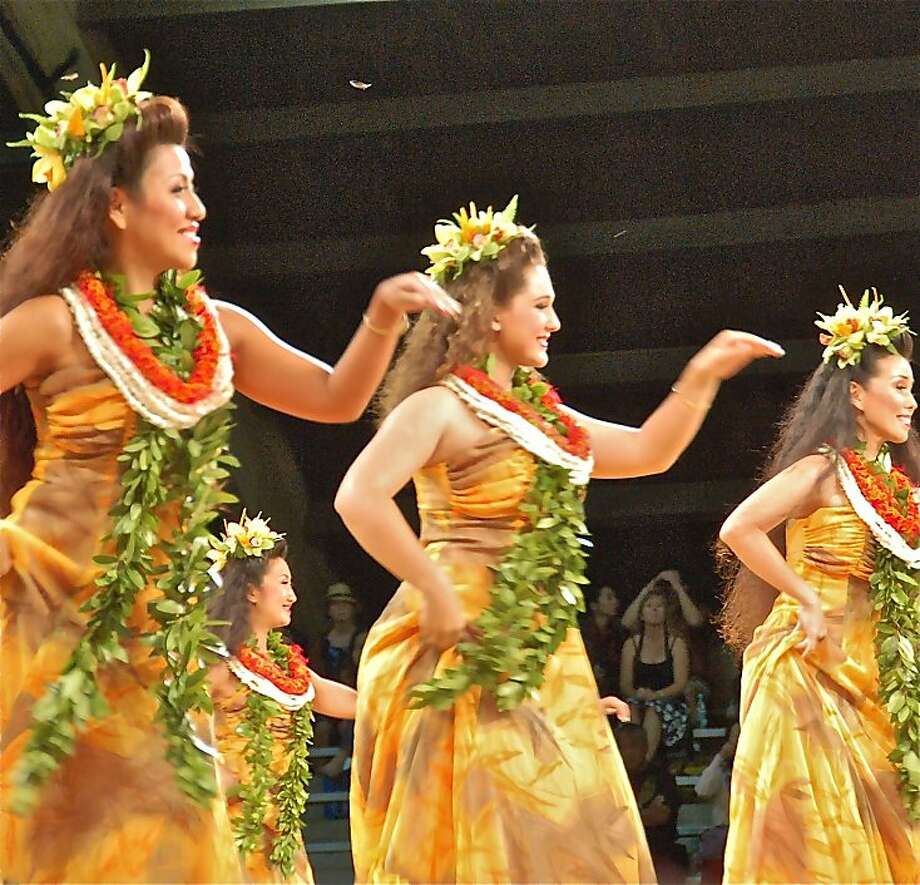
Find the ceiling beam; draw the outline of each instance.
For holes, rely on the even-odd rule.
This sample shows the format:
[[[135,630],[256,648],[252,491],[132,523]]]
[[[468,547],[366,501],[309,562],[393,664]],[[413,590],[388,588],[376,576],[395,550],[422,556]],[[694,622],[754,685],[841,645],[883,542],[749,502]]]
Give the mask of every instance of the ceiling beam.
[[[375,99],[372,92],[350,102],[196,113],[195,126],[212,143],[246,144],[417,129],[437,129],[538,120],[568,119],[580,116],[608,117],[613,115],[729,104],[750,104],[822,97],[920,91],[920,55],[891,58],[865,59],[824,64],[773,67],[655,77],[640,77],[608,82],[592,82],[438,95],[419,95]]]
[[[755,243],[837,238],[861,235],[920,230],[920,197],[836,200],[819,203],[656,218],[624,219],[611,222],[590,222],[541,227],[540,232],[553,257],[639,253],[690,248],[704,248]],[[204,266],[219,266],[228,270],[245,269],[247,274],[269,277],[345,272],[379,266],[381,254],[409,261],[430,238],[428,231],[412,235],[351,237],[268,242],[235,242],[207,248],[203,254]]]
[[[0,0],[0,76],[21,111],[38,112],[56,89],[61,76],[68,73],[77,73],[81,81],[94,76],[98,71],[73,17],[71,2],[60,2],[54,5],[28,0]]]
[[[395,2],[395,0],[120,0],[116,3],[111,0],[77,0],[77,15],[81,24],[95,24],[122,19],[159,18],[169,16],[192,16],[242,12],[351,4],[364,5],[370,3]]]

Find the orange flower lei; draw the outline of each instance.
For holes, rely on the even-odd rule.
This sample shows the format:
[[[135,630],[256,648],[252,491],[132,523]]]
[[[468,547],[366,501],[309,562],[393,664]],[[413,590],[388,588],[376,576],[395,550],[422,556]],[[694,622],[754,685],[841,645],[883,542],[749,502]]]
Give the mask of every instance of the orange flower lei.
[[[879,468],[874,470],[864,457],[852,449],[844,449],[842,455],[864,497],[883,520],[903,537],[908,544],[915,547],[920,541],[920,507],[912,495],[912,486],[909,477],[898,467],[893,467],[889,473]]]
[[[213,317],[204,305],[202,288],[196,285],[186,291],[188,311],[201,325],[193,355],[194,368],[187,380],[182,379],[178,374],[159,360],[148,343],[136,333],[130,321],[118,305],[112,293],[112,288],[91,271],[83,271],[78,275],[75,286],[94,310],[106,332],[133,363],[148,382],[177,401],[186,404],[198,402],[211,393],[219,356],[218,334]]]
[[[284,646],[288,653],[286,668],[278,664],[270,654],[248,645],[242,647],[237,656],[241,663],[250,671],[270,681],[283,692],[293,695],[304,695],[309,688],[311,681],[308,665],[308,660],[303,654],[301,647],[297,643]]]
[[[580,458],[588,458],[591,451],[589,433],[560,408],[562,401],[556,389],[540,378],[536,372],[529,372],[524,384],[531,389],[540,384],[547,387],[546,391],[537,397],[540,409],[514,395],[514,390],[507,392],[494,382],[486,372],[468,365],[463,365],[453,369],[453,374],[469,385],[480,394],[493,400],[507,410],[522,417],[551,439],[566,452]],[[541,411],[548,413],[546,417]]]

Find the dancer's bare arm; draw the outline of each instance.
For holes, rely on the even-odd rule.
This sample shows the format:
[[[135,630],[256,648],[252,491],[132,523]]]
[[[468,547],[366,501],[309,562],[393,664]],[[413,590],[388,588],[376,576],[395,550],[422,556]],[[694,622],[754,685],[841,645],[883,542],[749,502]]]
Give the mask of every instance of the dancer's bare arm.
[[[221,322],[229,338],[235,365],[234,383],[239,391],[264,405],[298,417],[325,423],[339,423],[358,420],[378,386],[389,364],[403,329],[402,315],[428,309],[455,314],[460,306],[434,283],[420,273],[406,273],[384,281],[377,287],[367,311],[369,323],[361,323],[336,365],[332,367],[282,341],[254,316],[241,308],[225,302],[218,302]]]
[[[408,582],[420,591],[424,599],[421,628],[427,639],[438,648],[447,648],[458,640],[464,626],[461,611],[450,582],[440,567],[429,557],[393,499],[421,467],[447,460],[451,451],[459,448],[463,435],[472,431],[482,435],[476,421],[454,395],[444,388],[433,387],[418,392],[404,400],[386,419],[378,432],[346,473],[335,500],[336,509],[357,541],[370,555],[399,579]]]
[[[776,344],[749,333],[725,330],[721,332],[691,359],[674,386],[677,392],[672,392],[638,429],[600,420],[569,410],[589,430],[595,459],[594,478],[623,478],[663,473],[671,467],[697,434],[722,380],[732,377],[751,362],[759,358],[783,356],[783,350]]]
[[[15,308],[0,319],[0,392],[4,392],[32,379],[42,378],[64,365],[71,356],[75,333],[71,313],[61,297],[51,295],[32,298]]]
[[[809,653],[827,632],[816,592],[787,563],[767,534],[790,518],[803,518],[821,507],[844,503],[833,472],[828,470],[828,461],[824,456],[815,454],[803,458],[762,485],[732,512],[721,528],[720,538],[752,572],[780,592],[787,594],[801,603],[800,625],[806,636],[803,649]]]
[[[313,704],[313,708],[317,713],[339,719],[354,719],[356,714],[357,693],[354,689],[346,685],[320,676],[311,670],[311,677],[315,690],[315,698]]]

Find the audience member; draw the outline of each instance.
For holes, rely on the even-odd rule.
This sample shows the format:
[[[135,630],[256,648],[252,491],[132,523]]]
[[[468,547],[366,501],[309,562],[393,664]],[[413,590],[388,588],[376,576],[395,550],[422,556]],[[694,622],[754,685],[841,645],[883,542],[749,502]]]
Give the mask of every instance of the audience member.
[[[619,599],[611,586],[603,585],[593,595],[589,590],[588,611],[582,622],[581,631],[583,641],[596,678],[599,693],[602,697],[606,695],[615,694],[619,689],[620,660],[622,645],[627,635],[619,620]]]
[[[632,785],[650,849],[660,883],[683,883],[687,872],[686,850],[677,841],[677,819],[681,802],[675,778],[658,757],[650,762],[646,732],[642,727],[634,723],[621,723],[614,726],[614,734]]]
[[[675,608],[673,604],[674,595],[667,581],[644,591],[639,614],[639,632],[625,641],[622,650],[620,677],[620,695],[631,703],[633,722],[641,724],[647,735],[649,760],[657,754],[662,744],[669,750],[676,749],[687,733],[688,709],[684,695],[689,676],[689,656],[687,643],[674,629]]]

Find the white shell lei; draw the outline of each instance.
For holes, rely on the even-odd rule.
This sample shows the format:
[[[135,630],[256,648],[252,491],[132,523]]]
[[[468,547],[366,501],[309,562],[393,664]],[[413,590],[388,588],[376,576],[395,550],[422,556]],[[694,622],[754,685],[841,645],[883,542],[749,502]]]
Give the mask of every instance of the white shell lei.
[[[571,482],[576,485],[587,485],[594,465],[593,456],[581,458],[566,451],[544,433],[523,417],[506,409],[496,401],[478,392],[470,385],[455,375],[451,374],[443,379],[441,383],[460,397],[482,421],[504,431],[513,440],[529,452],[549,464],[569,470]]]
[[[896,530],[889,525],[876,511],[870,502],[866,500],[859,487],[856,480],[843,457],[835,453],[837,475],[844,492],[855,512],[867,526],[878,543],[912,569],[920,569],[920,549],[911,547]]]
[[[286,709],[295,711],[300,709],[312,701],[315,695],[315,686],[311,683],[306,693],[298,695],[291,695],[281,690],[269,680],[251,671],[235,656],[230,656],[227,662],[230,669],[245,686],[274,701]]]
[[[150,383],[106,331],[93,308],[76,288],[64,287],[60,293],[70,308],[78,330],[94,360],[112,381],[135,412],[153,425],[165,429],[185,429],[194,426],[203,417],[228,402],[233,394],[232,376],[233,372],[229,343],[218,319],[216,310],[208,297],[202,293],[203,304],[215,323],[219,350],[212,390],[205,398],[194,403],[181,403]]]

